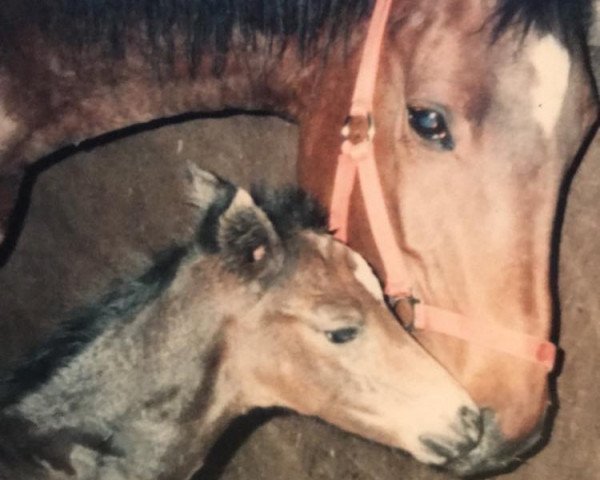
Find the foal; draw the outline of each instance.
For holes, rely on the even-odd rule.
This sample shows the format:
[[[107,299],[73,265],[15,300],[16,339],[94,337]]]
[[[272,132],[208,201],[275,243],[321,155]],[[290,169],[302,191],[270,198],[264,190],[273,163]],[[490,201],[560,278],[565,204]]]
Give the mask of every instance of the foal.
[[[407,335],[385,307],[380,286],[363,259],[319,229],[317,208],[299,193],[251,195],[201,170],[190,173],[191,195],[200,212],[200,226],[192,244],[165,252],[146,273],[77,313],[54,337],[0,383],[0,479],[188,479],[201,465],[204,454],[231,419],[254,407],[280,406],[321,418],[351,432],[404,449],[422,461],[439,465],[460,458],[476,446],[480,435],[480,418],[476,407],[460,386]]]

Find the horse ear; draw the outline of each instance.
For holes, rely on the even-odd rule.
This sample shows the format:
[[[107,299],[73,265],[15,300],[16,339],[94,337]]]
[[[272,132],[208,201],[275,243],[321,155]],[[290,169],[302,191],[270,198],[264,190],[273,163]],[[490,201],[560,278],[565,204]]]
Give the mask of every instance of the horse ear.
[[[228,269],[234,271],[247,278],[257,279],[263,281],[273,278],[280,270],[283,264],[284,251],[280,239],[264,211],[257,207],[249,194],[244,190],[238,189],[229,206],[222,214],[219,219],[217,233],[217,244]]]

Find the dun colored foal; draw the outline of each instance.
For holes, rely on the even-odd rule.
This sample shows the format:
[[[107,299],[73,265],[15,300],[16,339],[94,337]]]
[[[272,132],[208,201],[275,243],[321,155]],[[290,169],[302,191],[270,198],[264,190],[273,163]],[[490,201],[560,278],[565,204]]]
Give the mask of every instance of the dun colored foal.
[[[421,461],[440,466],[460,459],[476,446],[481,434],[480,412],[462,388],[403,329],[387,309],[379,283],[363,258],[322,231],[322,218],[312,202],[299,192],[265,193],[254,196],[195,168],[189,176],[193,201],[198,207],[199,227],[193,242],[162,253],[152,268],[72,316],[50,340],[0,381],[0,480],[51,479],[188,479],[201,465],[208,448],[232,419],[254,407],[280,406],[314,416],[362,436],[407,450]]]

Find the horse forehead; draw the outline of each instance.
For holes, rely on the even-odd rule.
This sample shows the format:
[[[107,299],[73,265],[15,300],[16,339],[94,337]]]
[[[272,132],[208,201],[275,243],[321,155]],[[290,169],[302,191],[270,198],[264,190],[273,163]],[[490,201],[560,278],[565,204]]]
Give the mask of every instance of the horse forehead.
[[[546,137],[550,137],[553,133],[560,115],[567,91],[571,64],[569,53],[553,35],[548,34],[530,42],[526,49],[525,55],[534,70],[534,78],[531,90],[531,100],[532,116],[539,124]]]
[[[539,128],[545,139],[551,139],[558,125],[568,92],[572,60],[568,50],[556,36],[550,33],[542,34],[532,30],[525,39],[506,31],[495,43],[487,20],[490,12],[483,9],[471,8],[463,11],[461,17],[450,20],[444,15],[440,15],[428,24],[424,23],[422,28],[412,26],[406,29],[416,35],[408,43],[406,37],[399,38],[404,44],[417,45],[407,57],[409,73],[406,78],[407,95],[418,99],[422,98],[451,107],[461,113],[474,125],[482,125],[485,118],[494,111],[503,112],[510,110],[519,113],[522,118],[530,118],[532,126]],[[432,60],[432,51],[436,52],[436,61]]]
[[[394,42],[400,53],[399,57],[406,75],[404,79],[408,100],[419,101],[423,100],[442,105],[448,105],[464,110],[467,116],[479,117],[478,111],[486,108],[478,105],[480,103],[487,104],[485,96],[490,94],[491,82],[489,56],[490,32],[486,25],[489,13],[479,2],[463,1],[456,4],[452,1],[433,5],[429,2],[415,5],[399,24],[400,28],[393,30]],[[454,8],[459,3],[461,8]]]

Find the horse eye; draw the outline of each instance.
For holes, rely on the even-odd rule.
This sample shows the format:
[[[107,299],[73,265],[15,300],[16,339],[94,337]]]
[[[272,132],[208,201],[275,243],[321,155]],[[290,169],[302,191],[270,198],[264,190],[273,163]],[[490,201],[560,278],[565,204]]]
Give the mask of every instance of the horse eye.
[[[331,343],[338,344],[346,343],[352,341],[358,335],[359,329],[355,327],[345,327],[347,328],[342,328],[325,332],[327,338]]]
[[[452,150],[454,147],[454,141],[451,135],[444,115],[438,111],[432,109],[408,107],[409,123],[416,133],[424,139],[435,143],[442,148],[446,150]]]

